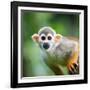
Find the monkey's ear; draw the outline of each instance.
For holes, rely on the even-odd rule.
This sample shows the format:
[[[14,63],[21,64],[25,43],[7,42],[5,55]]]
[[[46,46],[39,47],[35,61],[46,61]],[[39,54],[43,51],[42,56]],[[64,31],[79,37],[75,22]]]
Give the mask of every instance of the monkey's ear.
[[[55,38],[55,42],[60,42],[60,40],[62,37],[62,35],[58,34],[56,34]]]
[[[39,35],[38,34],[34,34],[33,36],[32,34],[32,40],[36,42],[40,41],[39,40]]]

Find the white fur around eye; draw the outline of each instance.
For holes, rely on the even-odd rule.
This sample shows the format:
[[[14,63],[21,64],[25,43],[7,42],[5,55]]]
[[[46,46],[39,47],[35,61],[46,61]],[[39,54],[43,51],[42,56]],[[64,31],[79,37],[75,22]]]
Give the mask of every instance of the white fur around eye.
[[[50,36],[53,40],[53,36],[50,34],[49,35],[48,33],[47,38]]]
[[[47,36],[47,37],[50,36],[52,37],[53,36],[49,33]]]
[[[43,36],[46,38],[45,34],[41,34],[40,37],[40,41],[44,41],[42,39]]]

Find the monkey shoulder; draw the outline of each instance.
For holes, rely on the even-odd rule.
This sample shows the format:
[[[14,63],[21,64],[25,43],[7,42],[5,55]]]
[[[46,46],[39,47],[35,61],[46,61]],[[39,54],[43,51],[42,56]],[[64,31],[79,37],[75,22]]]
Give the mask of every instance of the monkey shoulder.
[[[55,53],[57,57],[62,58],[63,58],[63,59],[68,57],[71,56],[72,53],[77,50],[78,44],[76,41],[68,39],[69,38],[63,37],[62,38],[62,39],[58,45],[55,49]]]

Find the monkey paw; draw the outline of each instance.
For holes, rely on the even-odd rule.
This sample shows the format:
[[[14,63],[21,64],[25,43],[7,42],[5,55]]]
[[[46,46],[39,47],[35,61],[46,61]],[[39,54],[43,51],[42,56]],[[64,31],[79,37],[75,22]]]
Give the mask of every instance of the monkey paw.
[[[73,62],[70,62],[70,64],[69,62],[67,66],[70,74],[77,74],[78,72],[78,63],[76,62],[77,63]]]

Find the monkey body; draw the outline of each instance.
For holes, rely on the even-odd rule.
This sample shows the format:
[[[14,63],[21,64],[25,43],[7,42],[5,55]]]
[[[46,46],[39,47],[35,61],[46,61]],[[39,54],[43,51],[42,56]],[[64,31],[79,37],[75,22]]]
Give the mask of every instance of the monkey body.
[[[78,44],[76,41],[70,40],[65,37],[62,37],[62,40],[59,42],[61,43],[59,43],[49,51],[47,52],[44,50],[43,50],[40,52],[44,55],[42,55],[44,59],[48,66],[51,66],[49,67],[56,69],[54,68],[58,69],[58,72],[60,73],[55,72],[58,74],[63,74],[63,68],[61,71],[61,67],[66,67],[67,69],[67,65],[69,61],[73,54],[73,52],[76,52],[77,54],[77,49],[75,48],[79,45]],[[77,63],[77,62],[78,61],[74,62]]]
[[[47,65],[55,72],[55,74],[59,75],[63,75],[64,74],[63,71],[63,67],[66,67],[68,71],[69,73],[69,71],[74,74],[77,74],[78,71],[75,66],[79,66],[78,65],[79,49],[78,44],[76,41],[72,40],[69,39],[61,35],[55,35],[57,34],[53,31],[52,30],[51,28],[45,27],[46,28],[42,28],[39,32],[39,36],[42,35],[42,36],[41,36],[44,41],[43,41],[38,38],[38,42],[37,40],[39,47],[40,45],[42,56]],[[51,38],[53,39],[50,39],[50,37],[51,35],[53,36]],[[43,35],[43,33],[45,37],[44,39]],[[50,34],[52,34],[50,35],[49,37],[49,33]],[[44,40],[45,38],[47,40]],[[47,35],[48,37],[46,37]]]

